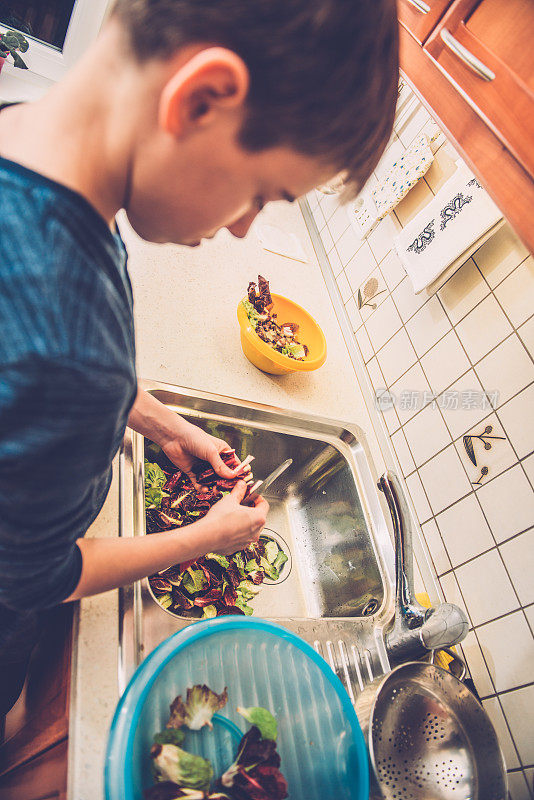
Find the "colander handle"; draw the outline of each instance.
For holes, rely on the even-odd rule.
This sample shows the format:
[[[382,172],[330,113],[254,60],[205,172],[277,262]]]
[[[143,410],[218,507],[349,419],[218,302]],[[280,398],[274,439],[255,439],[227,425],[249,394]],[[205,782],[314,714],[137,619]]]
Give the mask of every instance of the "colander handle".
[[[467,667],[462,657],[452,649],[448,647],[441,647],[438,649],[431,650],[430,663],[434,665],[435,659],[435,654],[441,651],[445,652],[456,662],[460,664],[460,673],[458,678],[461,682],[465,679],[467,672]]]

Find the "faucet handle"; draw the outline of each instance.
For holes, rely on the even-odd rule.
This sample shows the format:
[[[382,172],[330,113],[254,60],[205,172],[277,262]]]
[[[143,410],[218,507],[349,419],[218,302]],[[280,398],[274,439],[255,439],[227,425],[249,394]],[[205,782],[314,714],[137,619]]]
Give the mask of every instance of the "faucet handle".
[[[462,609],[452,603],[443,603],[436,608],[427,618],[419,630],[420,639],[426,649],[433,650],[451,646],[460,642],[466,637],[469,627],[468,619]]]

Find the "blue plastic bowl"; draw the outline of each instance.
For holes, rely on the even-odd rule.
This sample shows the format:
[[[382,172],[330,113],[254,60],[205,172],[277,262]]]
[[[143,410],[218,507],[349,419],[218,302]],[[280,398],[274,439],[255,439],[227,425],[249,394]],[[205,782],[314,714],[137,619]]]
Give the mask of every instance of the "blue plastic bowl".
[[[278,722],[278,749],[291,800],[369,800],[369,780],[367,750],[355,711],[343,686],[326,662],[304,641],[280,626],[260,619],[229,616],[196,623],[165,640],[147,657],[134,674],[117,707],[110,730],[105,767],[105,800],[143,800],[143,790],[152,784],[149,754],[153,735],[164,728],[169,716],[169,705],[177,694],[184,696],[189,686],[204,683],[218,693],[228,686],[229,703],[215,716],[212,732],[206,727],[197,732],[187,732],[184,748],[211,760],[216,778],[233,762],[240,736],[251,727],[236,711],[236,706],[264,706],[273,712]]]

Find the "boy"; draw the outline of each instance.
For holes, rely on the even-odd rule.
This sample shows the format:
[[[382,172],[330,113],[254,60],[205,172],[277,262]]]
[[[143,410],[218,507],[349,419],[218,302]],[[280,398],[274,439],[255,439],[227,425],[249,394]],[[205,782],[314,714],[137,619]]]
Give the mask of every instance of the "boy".
[[[268,504],[261,499],[253,509],[240,506],[245,488],[242,482],[201,521],[184,529],[136,539],[83,540],[83,535],[100,510],[111,481],[111,463],[127,424],[158,443],[177,466],[191,473],[194,458],[206,459],[224,478],[231,474],[218,455],[227,445],[192,426],[137,388],[131,293],[124,248],[113,224],[116,211],[125,207],[132,227],[146,240],[196,246],[223,227],[242,238],[264,203],[282,198],[291,201],[344,169],[353,192],[362,186],[377,163],[391,133],[397,93],[397,26],[394,0],[118,0],[98,40],[66,78],[38,102],[7,107],[0,114],[0,522],[0,714],[5,714],[19,695],[41,610],[129,583],[168,566],[213,551],[231,553],[256,540],[265,522]]]

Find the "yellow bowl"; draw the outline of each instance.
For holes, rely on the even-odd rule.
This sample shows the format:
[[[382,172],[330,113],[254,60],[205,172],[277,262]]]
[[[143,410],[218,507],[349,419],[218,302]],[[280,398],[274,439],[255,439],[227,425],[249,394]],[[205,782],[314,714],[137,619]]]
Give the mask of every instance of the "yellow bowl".
[[[302,361],[293,359],[278,352],[263,341],[256,333],[248,318],[245,308],[240,301],[237,310],[237,314],[240,328],[242,351],[249,361],[261,370],[268,373],[279,375],[302,371],[314,371],[323,365],[326,359],[326,340],[320,327],[311,315],[299,305],[280,295],[272,294],[273,306],[271,313],[276,313],[279,324],[292,322],[299,325],[297,337],[301,344],[306,344],[309,349],[308,356]]]

